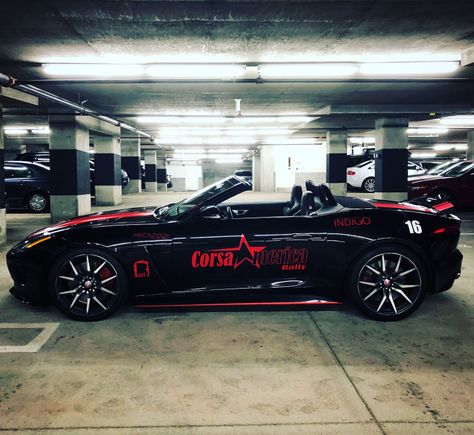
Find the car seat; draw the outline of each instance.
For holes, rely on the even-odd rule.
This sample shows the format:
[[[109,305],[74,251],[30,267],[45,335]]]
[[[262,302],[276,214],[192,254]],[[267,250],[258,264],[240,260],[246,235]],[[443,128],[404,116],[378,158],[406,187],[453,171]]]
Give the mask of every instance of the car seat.
[[[291,216],[295,214],[299,211],[301,207],[302,195],[302,187],[298,185],[294,185],[292,189],[290,200],[283,208],[283,215],[286,216]]]

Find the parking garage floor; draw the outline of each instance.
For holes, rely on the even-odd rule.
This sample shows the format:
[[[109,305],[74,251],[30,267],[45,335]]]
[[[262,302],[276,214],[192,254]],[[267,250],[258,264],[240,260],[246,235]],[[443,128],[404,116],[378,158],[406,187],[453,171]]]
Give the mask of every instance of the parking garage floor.
[[[6,433],[150,434],[295,434],[372,433],[403,434],[474,433],[474,303],[472,298],[474,274],[474,212],[462,212],[463,223],[460,247],[465,257],[462,275],[451,291],[427,298],[421,308],[409,318],[395,323],[381,323],[367,319],[348,305],[335,311],[307,311],[141,312],[127,305],[111,319],[96,323],[80,323],[64,318],[54,307],[38,308],[22,304],[8,294],[11,283],[5,264],[5,253],[17,241],[35,229],[48,223],[48,215],[8,214],[8,245],[0,251],[0,431]],[[162,193],[125,196],[124,207],[172,202],[184,194]],[[39,348],[23,353],[8,352],[11,347],[29,344],[45,326],[47,340]],[[289,194],[267,195],[248,193],[249,198],[285,197]]]

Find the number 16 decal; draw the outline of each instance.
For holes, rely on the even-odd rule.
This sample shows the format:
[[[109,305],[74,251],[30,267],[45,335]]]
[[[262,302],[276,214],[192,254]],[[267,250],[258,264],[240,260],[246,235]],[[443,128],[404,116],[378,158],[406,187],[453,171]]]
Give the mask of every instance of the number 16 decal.
[[[413,234],[421,234],[422,232],[422,228],[420,222],[417,220],[413,220],[411,221],[406,221],[405,223],[408,227],[410,233]]]

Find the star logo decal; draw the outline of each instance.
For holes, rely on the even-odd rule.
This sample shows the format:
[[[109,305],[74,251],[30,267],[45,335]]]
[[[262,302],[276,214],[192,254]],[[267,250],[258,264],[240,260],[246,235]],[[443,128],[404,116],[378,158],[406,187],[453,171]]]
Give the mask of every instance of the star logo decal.
[[[232,248],[228,248],[212,250],[211,252],[236,252],[234,267],[235,269],[245,262],[248,262],[258,268],[260,268],[260,264],[258,263],[258,259],[255,258],[255,254],[262,251],[267,247],[263,246],[250,246],[244,234],[242,234],[240,238],[240,242],[238,247]]]

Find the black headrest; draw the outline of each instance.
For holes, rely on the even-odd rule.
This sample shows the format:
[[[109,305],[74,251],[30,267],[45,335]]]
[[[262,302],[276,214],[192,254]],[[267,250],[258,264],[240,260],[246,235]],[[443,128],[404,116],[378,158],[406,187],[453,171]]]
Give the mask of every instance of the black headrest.
[[[319,200],[324,207],[332,207],[337,205],[337,202],[327,186],[323,184],[318,186],[314,185],[311,180],[307,180],[305,183],[307,190],[313,192],[314,195],[317,202]]]
[[[308,215],[315,211],[316,211],[315,201],[314,198],[314,194],[310,191],[305,191],[302,196],[301,210],[301,214],[304,215]]]
[[[291,192],[290,202],[292,206],[296,204],[300,204],[301,203],[302,193],[302,187],[298,185],[294,185]]]

